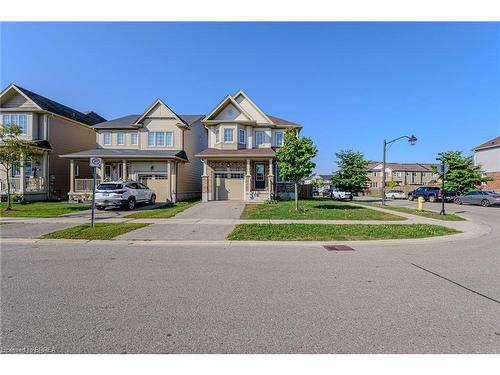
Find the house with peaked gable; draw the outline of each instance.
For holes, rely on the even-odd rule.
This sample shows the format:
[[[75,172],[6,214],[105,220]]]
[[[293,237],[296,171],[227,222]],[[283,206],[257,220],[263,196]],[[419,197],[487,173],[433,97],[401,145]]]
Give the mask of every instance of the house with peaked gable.
[[[248,97],[241,89],[234,95],[229,95],[220,102],[202,121],[208,132],[208,148],[196,154],[203,162],[202,189],[202,201],[225,200],[242,200],[250,202],[261,202],[276,196],[281,196],[287,198],[293,198],[293,186],[283,180],[279,174],[279,168],[276,162],[276,150],[283,146],[285,129],[294,128],[298,133],[301,128],[299,124],[273,116],[267,114]]]
[[[20,126],[22,133],[21,138],[31,141],[42,151],[40,155],[24,163],[24,167],[15,167],[10,171],[0,170],[0,195],[5,196],[7,191],[7,179],[6,172],[10,174],[11,193],[19,195],[26,201],[44,200],[48,199],[65,198],[70,189],[69,182],[69,161],[59,158],[59,154],[79,151],[95,146],[95,138],[93,125],[106,120],[94,112],[81,112],[12,83],[0,93],[0,126],[14,124]],[[88,165],[82,165],[78,172],[79,176],[90,178],[91,171]]]
[[[99,123],[93,126],[95,132],[94,147],[78,152],[65,154],[60,156],[70,162],[70,190],[69,194],[72,199],[79,200],[87,198],[92,190],[92,180],[79,178],[76,174],[78,166],[88,164],[91,157],[100,157],[103,162],[97,173],[98,182],[104,181],[131,180],[139,181],[155,190],[157,202],[184,200],[201,196],[201,181],[202,165],[200,160],[195,158],[195,154],[205,149],[207,142],[207,132],[202,123],[203,115],[178,115],[161,100],[157,99],[141,114],[135,114]]]

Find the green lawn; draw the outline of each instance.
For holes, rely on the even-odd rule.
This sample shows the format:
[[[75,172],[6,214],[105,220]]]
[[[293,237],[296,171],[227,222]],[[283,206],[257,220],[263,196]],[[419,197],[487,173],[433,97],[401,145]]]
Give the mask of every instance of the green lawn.
[[[399,212],[407,213],[424,217],[429,218],[447,221],[465,221],[466,219],[457,215],[453,214],[440,215],[438,212],[432,211],[425,211],[427,210],[420,211],[413,208],[388,205],[383,206],[381,203],[379,203],[355,202],[357,203],[369,206],[377,207]]]
[[[60,202],[43,202],[21,203],[12,203],[12,210],[8,211],[6,210],[7,204],[3,202],[0,205],[0,217],[53,217],[78,211],[90,209],[91,205],[89,204],[76,203]]]
[[[280,201],[275,204],[247,204],[241,216],[242,219],[272,219],[317,220],[388,220],[392,221],[397,220],[406,220],[406,218],[349,204],[350,203],[329,200],[325,199],[312,199],[310,200],[299,200],[299,211],[295,211],[294,206],[294,201]]]
[[[50,239],[77,239],[100,240],[110,240],[117,236],[143,227],[149,225],[144,223],[97,223],[94,228],[87,224],[80,225],[44,235],[43,238]]]
[[[168,203],[164,205],[154,209],[135,212],[126,216],[128,218],[167,218],[172,217],[190,207],[200,202],[197,200],[195,201],[191,201],[172,203]]]
[[[371,240],[394,239],[405,239],[431,237],[459,233],[458,231],[441,226],[422,224],[345,224],[341,225],[335,224],[242,224],[237,226],[229,235],[227,239],[232,240],[275,241],[319,241],[342,240]]]

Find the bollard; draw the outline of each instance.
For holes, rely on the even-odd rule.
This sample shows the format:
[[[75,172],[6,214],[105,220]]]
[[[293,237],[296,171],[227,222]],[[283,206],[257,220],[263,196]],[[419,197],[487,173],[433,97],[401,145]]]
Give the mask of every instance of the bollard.
[[[421,196],[419,197],[418,198],[418,209],[419,211],[423,211],[423,206],[425,199]]]

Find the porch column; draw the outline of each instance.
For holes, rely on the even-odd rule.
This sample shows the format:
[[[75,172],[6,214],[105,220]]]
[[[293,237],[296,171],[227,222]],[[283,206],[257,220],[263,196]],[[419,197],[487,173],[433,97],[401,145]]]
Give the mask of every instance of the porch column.
[[[208,202],[209,198],[209,180],[207,164],[207,160],[203,158],[202,162],[203,164],[202,185],[202,201],[204,202]]]
[[[49,193],[49,189],[48,188],[49,184],[48,161],[48,152],[44,152],[43,154],[42,161],[42,181],[43,191],[48,194]]]
[[[102,160],[101,166],[99,170],[100,178],[102,183],[104,181],[105,171],[105,162],[106,161]]]
[[[177,162],[171,162],[171,191],[172,201],[174,204],[177,200],[177,196],[176,194],[177,188]]]
[[[268,188],[270,196],[270,199],[273,195],[274,191],[274,176],[273,163],[273,159],[269,159],[268,176]]]
[[[25,162],[24,157],[21,157],[20,168],[20,192],[23,196],[24,195],[26,188],[25,168]]]
[[[127,163],[126,165],[127,161],[126,160],[122,160],[122,177],[124,181],[128,180],[127,171]]]
[[[248,200],[249,198],[250,193],[252,189],[251,167],[251,161],[252,160],[248,159],[246,161],[246,167],[245,186],[245,200]]]
[[[75,174],[75,170],[74,165],[75,164],[73,159],[71,159],[70,162],[70,193],[74,193]]]

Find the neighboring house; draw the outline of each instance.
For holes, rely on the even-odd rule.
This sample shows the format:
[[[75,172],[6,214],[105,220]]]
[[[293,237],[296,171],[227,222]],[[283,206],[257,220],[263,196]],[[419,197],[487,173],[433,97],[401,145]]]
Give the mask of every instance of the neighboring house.
[[[390,186],[392,180],[398,188],[408,192],[416,187],[426,185],[434,185],[437,181],[438,176],[432,171],[432,166],[437,166],[436,164],[412,163],[386,163],[386,187]],[[370,180],[367,188],[373,192],[376,191],[381,192],[382,188],[382,162],[372,161],[368,166],[368,176]]]
[[[95,136],[91,126],[106,120],[93,112],[83,113],[42,96],[12,83],[0,93],[0,118],[1,124],[15,124],[20,126],[23,132],[22,138],[33,141],[44,153],[28,162],[24,168],[14,168],[11,172],[11,193],[22,195],[24,200],[30,201],[54,198],[65,198],[69,190],[69,161],[58,158],[59,154],[83,150],[95,146]],[[5,195],[7,190],[5,170],[0,170],[0,194]],[[90,168],[83,166],[79,171],[80,176],[90,176]]]
[[[318,181],[321,185],[322,188],[332,188],[332,175],[323,175],[315,173],[308,177],[304,180],[304,184],[309,185],[309,184],[313,184],[314,181]]]
[[[474,160],[476,165],[480,165],[486,177],[490,177],[493,180],[483,184],[482,189],[487,190],[493,190],[500,191],[500,135],[474,148]]]
[[[203,115],[178,115],[158,98],[143,114],[130,115],[95,125],[94,143],[93,148],[60,156],[70,162],[70,197],[78,200],[88,198],[92,185],[92,180],[76,178],[76,166],[88,165],[90,157],[101,157],[103,162],[97,173],[98,182],[113,180],[138,180],[155,190],[158,201],[173,201],[189,199],[201,196],[201,185],[202,163],[193,156],[207,147],[207,133],[201,122]]]
[[[228,96],[219,103],[216,108],[205,117],[203,123],[208,131],[208,148],[195,156],[203,160],[204,165],[202,178],[203,192],[202,197],[203,201],[222,200],[242,200],[252,202],[260,202],[275,196],[293,198],[293,186],[283,181],[279,174],[279,169],[276,163],[276,149],[282,146],[284,141],[285,130],[291,128],[300,131],[301,126],[295,123],[265,114],[242,90],[232,96]]]

